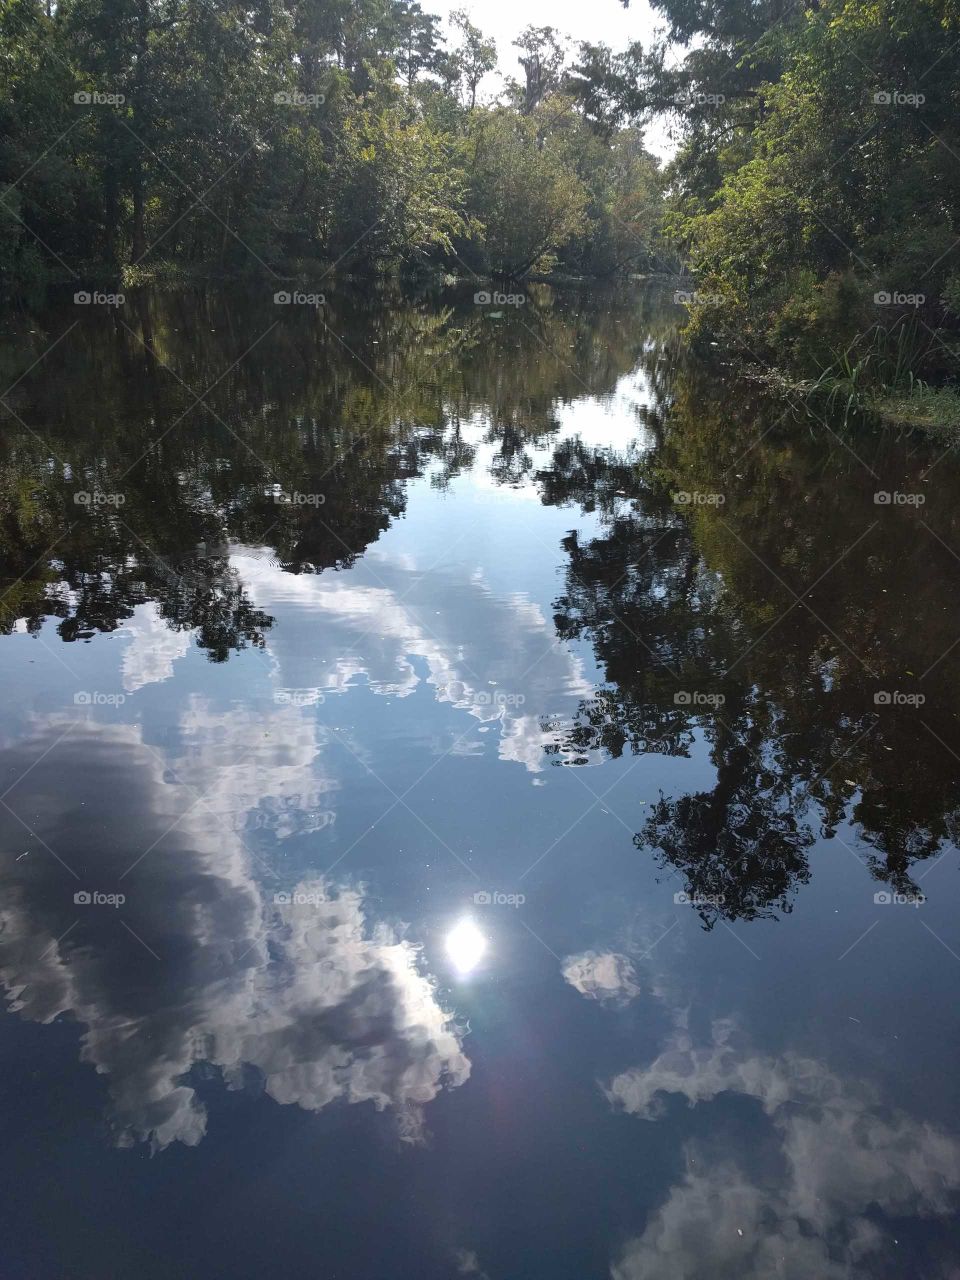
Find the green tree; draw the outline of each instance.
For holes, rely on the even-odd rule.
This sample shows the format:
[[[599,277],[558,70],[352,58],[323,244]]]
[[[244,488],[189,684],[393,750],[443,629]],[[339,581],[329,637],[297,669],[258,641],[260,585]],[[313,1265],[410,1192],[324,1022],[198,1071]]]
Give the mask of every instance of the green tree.
[[[455,10],[450,15],[451,23],[461,36],[461,43],[453,53],[453,69],[465,104],[469,110],[475,109],[478,86],[484,76],[495,69],[497,58],[496,42],[483,35],[482,31],[471,22],[466,10]]]
[[[523,117],[505,109],[493,109],[476,122],[471,140],[471,183],[470,208],[483,228],[483,244],[489,265],[495,273],[517,280],[535,269],[543,272],[554,262],[556,252],[586,227],[587,191],[575,173],[565,164],[557,149],[541,133],[542,120],[536,113]]]

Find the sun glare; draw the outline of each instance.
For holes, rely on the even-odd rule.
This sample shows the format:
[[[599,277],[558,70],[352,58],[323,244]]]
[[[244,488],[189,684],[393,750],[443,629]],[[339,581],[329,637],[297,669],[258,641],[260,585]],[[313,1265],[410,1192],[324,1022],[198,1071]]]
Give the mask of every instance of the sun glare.
[[[486,950],[486,939],[472,920],[467,917],[458,922],[446,936],[446,952],[459,973],[464,974],[471,972],[478,964]]]

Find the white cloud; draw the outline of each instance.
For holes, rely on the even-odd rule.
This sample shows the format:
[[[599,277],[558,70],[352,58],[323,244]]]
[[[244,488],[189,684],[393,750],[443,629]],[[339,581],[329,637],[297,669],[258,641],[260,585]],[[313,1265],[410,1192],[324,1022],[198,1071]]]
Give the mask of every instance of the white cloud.
[[[460,1248],[456,1250],[454,1256],[457,1274],[475,1277],[479,1280],[489,1280],[486,1273],[480,1265],[478,1257],[474,1251]]]
[[[537,604],[519,593],[498,598],[480,573],[431,573],[430,596],[424,601],[419,585],[421,573],[406,556],[393,560],[381,554],[376,563],[377,585],[361,585],[342,575],[290,575],[253,550],[237,550],[231,559],[253,602],[279,620],[265,639],[281,689],[315,689],[327,695],[342,693],[364,676],[375,694],[407,698],[425,683],[434,689],[437,701],[449,703],[486,725],[499,727],[498,755],[536,773],[545,767],[547,747],[563,747],[566,729],[581,700],[592,696],[595,687],[585,678],[581,659],[557,640],[552,622]],[[311,625],[311,645],[298,643],[298,629]],[[442,600],[442,611],[430,606]]]
[[[786,1280],[852,1280],[874,1274],[867,1257],[888,1243],[867,1212],[874,1206],[893,1217],[929,1217],[950,1215],[960,1184],[960,1143],[957,1138],[898,1109],[884,1108],[869,1084],[844,1080],[821,1062],[790,1053],[777,1058],[749,1053],[730,1022],[717,1022],[711,1043],[697,1048],[682,1029],[674,1035],[668,1048],[648,1068],[634,1068],[615,1077],[606,1092],[614,1105],[645,1120],[656,1120],[664,1095],[683,1097],[691,1107],[707,1106],[723,1092],[757,1099],[779,1144],[784,1172],[760,1176],[731,1158],[719,1164],[701,1152],[691,1153],[687,1175],[650,1219],[642,1235],[629,1242],[611,1271],[616,1280],[669,1274],[675,1280],[690,1280],[708,1274],[715,1280],[764,1280],[773,1274]]]
[[[155,603],[138,606],[132,619],[124,625],[123,633],[131,636],[131,641],[124,650],[121,667],[122,686],[125,692],[132,693],[149,684],[161,682],[172,677],[174,663],[189,651],[192,634],[189,630],[174,631],[161,616]]]
[[[401,1137],[414,1141],[422,1134],[424,1106],[445,1086],[456,1087],[470,1076],[460,1034],[419,965],[419,951],[393,929],[367,919],[361,888],[315,877],[296,886],[311,901],[278,906],[252,875],[250,854],[226,817],[239,792],[219,796],[213,810],[194,804],[170,778],[163,760],[139,741],[139,726],[79,726],[67,744],[44,756],[64,727],[51,720],[31,739],[3,752],[3,771],[23,778],[14,801],[36,813],[37,834],[53,848],[62,848],[69,828],[69,856],[83,871],[83,882],[73,882],[52,858],[37,857],[5,868],[0,916],[0,978],[15,1012],[41,1023],[69,1013],[82,1027],[82,1056],[107,1080],[112,1124],[119,1142],[199,1143],[207,1121],[188,1074],[199,1064],[218,1068],[229,1087],[242,1088],[253,1075],[276,1102],[317,1111],[335,1102],[371,1104],[396,1113]],[[245,796],[245,813],[282,792],[284,775],[312,757],[309,740],[260,747],[254,771],[234,780],[233,787],[263,787]],[[214,772],[211,722],[195,711],[194,758],[200,772]],[[77,887],[124,891],[128,901],[120,908],[75,905],[71,899]],[[7,844],[16,820],[0,811],[0,840]],[[244,717],[220,725],[224,735],[245,732]],[[112,780],[109,797],[98,782],[108,773]]]
[[[563,975],[566,981],[585,996],[604,1003],[619,1004],[628,1002],[641,993],[632,963],[626,956],[613,952],[598,953],[589,950],[581,954],[567,957],[563,963]]]

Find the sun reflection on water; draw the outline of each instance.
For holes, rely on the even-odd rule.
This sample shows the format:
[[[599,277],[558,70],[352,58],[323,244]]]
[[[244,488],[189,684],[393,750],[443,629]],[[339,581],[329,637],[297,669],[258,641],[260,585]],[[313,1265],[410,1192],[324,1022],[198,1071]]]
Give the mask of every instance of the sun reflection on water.
[[[472,971],[478,964],[486,951],[487,943],[486,939],[472,919],[466,917],[458,922],[447,935],[445,942],[447,953],[453,964],[460,974],[466,974]]]

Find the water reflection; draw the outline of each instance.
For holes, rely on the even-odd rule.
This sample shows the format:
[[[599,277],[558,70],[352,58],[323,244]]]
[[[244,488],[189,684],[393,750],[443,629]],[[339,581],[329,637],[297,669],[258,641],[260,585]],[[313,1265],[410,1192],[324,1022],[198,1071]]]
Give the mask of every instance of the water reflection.
[[[0,975],[20,1032],[72,1019],[118,1143],[171,1149],[155,1164],[203,1182],[246,1141],[259,1095],[340,1124],[362,1170],[315,1180],[274,1150],[273,1180],[319,1215],[340,1176],[349,1190],[289,1273],[385,1274],[402,1223],[437,1225],[416,1274],[683,1276],[880,1276],[948,1273],[946,1246],[960,1175],[950,1061],[957,941],[951,930],[960,798],[957,667],[959,518],[954,467],[911,439],[838,437],[681,358],[672,313],[653,292],[532,294],[523,315],[478,316],[467,293],[358,299],[344,286],[325,315],[271,314],[252,294],[141,294],[122,322],[87,315],[57,349],[60,363],[17,383],[0,443],[0,655],[8,694],[0,731]],[[313,1256],[333,1230],[366,1238],[372,1177],[395,1212],[376,1257],[352,1240]],[[17,378],[68,321],[55,308],[3,356]],[[432,1141],[400,1167],[384,1155],[376,1109],[410,1142]],[[875,881],[929,897],[922,912],[874,907]],[[191,1271],[250,1270],[220,1234]],[[258,1144],[306,1124],[292,1107],[257,1130]],[[883,491],[923,492],[924,504],[876,503]],[[73,901],[77,891],[125,896],[120,906]],[[210,396],[200,406],[164,365]],[[243,1104],[217,1129],[227,1090]],[[75,502],[78,491],[124,500]]]
[[[625,1004],[641,993],[633,963],[627,956],[613,952],[600,953],[590,950],[581,954],[567,957],[563,965],[563,976],[568,983],[583,995],[597,1001],[616,1005]]]
[[[455,293],[415,302],[385,295],[376,316],[346,291],[326,318],[291,314],[270,328],[255,296],[140,294],[122,326],[91,316],[61,349],[58,378],[25,377],[15,388],[4,446],[4,594],[0,627],[39,632],[46,616],[68,642],[119,629],[129,639],[121,681],[127,693],[168,678],[195,642],[217,663],[248,646],[267,652],[290,699],[341,692],[362,681],[386,696],[408,696],[425,680],[437,697],[498,730],[501,756],[538,773],[548,762],[587,765],[627,754],[693,758],[705,744],[713,771],[706,784],[657,799],[635,844],[681,878],[705,923],[783,915],[811,876],[808,854],[817,836],[852,840],[874,876],[907,893],[918,889],[910,868],[952,846],[959,806],[954,648],[960,623],[953,582],[960,536],[952,472],[925,449],[891,439],[846,441],[784,417],[783,410],[681,359],[673,318],[655,293],[562,296],[534,289],[530,312],[491,325]],[[537,543],[528,499],[571,515],[563,545],[565,581],[551,617],[525,594],[497,592],[464,492],[472,492],[488,528],[492,495],[520,495],[527,514],[489,555],[495,567],[525,538]],[[405,513],[409,481],[420,476],[439,494],[470,477],[438,519],[458,530],[420,554],[380,555],[376,540]],[[25,370],[67,315],[54,310],[11,350],[12,371]],[[212,389],[209,413],[191,402],[165,365],[179,366]],[[228,369],[239,337],[262,332],[257,358]],[[296,621],[318,619],[323,653],[297,639]],[[878,505],[876,492],[916,490],[923,505]],[[123,501],[77,504],[80,489]],[[588,645],[604,678],[598,683],[581,656]],[[275,501],[294,492],[317,503]],[[330,569],[358,568],[349,583]]]
[[[616,1280],[632,1280],[666,1272],[675,1277],[825,1277],[834,1280],[893,1273],[904,1219],[950,1219],[960,1203],[960,1141],[939,1127],[916,1120],[904,1110],[883,1105],[869,1081],[840,1078],[822,1062],[790,1053],[777,1057],[753,1053],[730,1019],[715,1022],[709,1043],[699,1045],[685,1029],[678,1030],[663,1053],[647,1067],[629,1069],[612,1079],[606,1093],[614,1108],[653,1123],[678,1099],[705,1115],[685,1150],[686,1173],[651,1217],[641,1236],[629,1241],[611,1271]],[[710,1122],[725,1127],[723,1101],[750,1101],[736,1144],[725,1148],[709,1138]],[[934,1232],[928,1274],[949,1275],[949,1250],[942,1250]]]
[[[487,949],[487,941],[475,923],[468,917],[457,923],[449,932],[445,940],[446,951],[457,972],[462,975],[469,974],[478,966]]]
[[[424,1107],[444,1085],[458,1087],[471,1073],[459,1033],[421,970],[416,948],[384,923],[369,920],[362,889],[320,877],[302,880],[289,890],[265,891],[252,872],[253,856],[224,819],[251,787],[279,794],[295,745],[289,740],[216,792],[216,800],[182,799],[158,755],[133,727],[81,725],[62,743],[67,724],[37,722],[31,739],[0,754],[2,776],[23,776],[7,798],[16,813],[30,815],[31,835],[9,809],[0,810],[0,837],[5,847],[26,844],[29,855],[4,873],[0,944],[0,978],[20,1016],[46,1024],[67,1013],[82,1026],[82,1058],[107,1079],[110,1123],[120,1144],[148,1138],[157,1148],[176,1141],[195,1146],[206,1132],[206,1114],[195,1089],[204,1072],[218,1071],[230,1089],[262,1089],[276,1101],[316,1111],[339,1101],[393,1109],[405,1141],[421,1138]],[[91,893],[124,898],[119,907],[84,901]],[[201,717],[184,729],[195,741],[206,733]],[[76,876],[71,880],[57,860],[60,849]],[[108,792],[96,784],[105,775],[112,781]]]
[[[545,745],[563,751],[563,739],[552,718],[570,712],[592,688],[576,655],[556,643],[551,624],[539,607],[521,596],[497,597],[481,567],[466,557],[456,571],[445,566],[429,568],[420,558],[371,556],[365,566],[369,577],[357,582],[321,575],[288,575],[266,553],[236,547],[230,560],[253,600],[280,623],[265,644],[279,685],[301,701],[310,687],[325,696],[344,693],[363,683],[379,696],[410,697],[424,683],[439,703],[448,704],[499,734],[499,758],[520,763],[533,773],[546,767]],[[309,646],[301,638],[309,626],[311,636]]]
[[[678,869],[708,928],[719,919],[752,919],[789,911],[797,889],[810,879],[807,853],[818,832],[830,840],[847,823],[871,873],[903,892],[916,892],[911,867],[953,846],[958,812],[955,642],[960,634],[960,609],[951,589],[960,537],[948,473],[927,477],[938,456],[901,441],[857,439],[855,451],[823,432],[806,442],[796,423],[743,396],[733,402],[700,373],[681,369],[672,381],[674,399],[647,417],[658,443],[635,472],[608,465],[601,451],[559,451],[548,489],[554,498],[594,503],[599,473],[631,501],[609,502],[601,532],[587,540],[571,534],[565,591],[556,602],[558,633],[591,643],[608,681],[583,703],[566,745],[585,764],[597,753],[690,756],[707,743],[714,774],[709,787],[659,798],[635,842],[653,853],[662,867]],[[920,492],[926,503],[908,514],[874,501],[888,488]],[[717,496],[723,500],[695,505],[675,502],[675,494]]]

